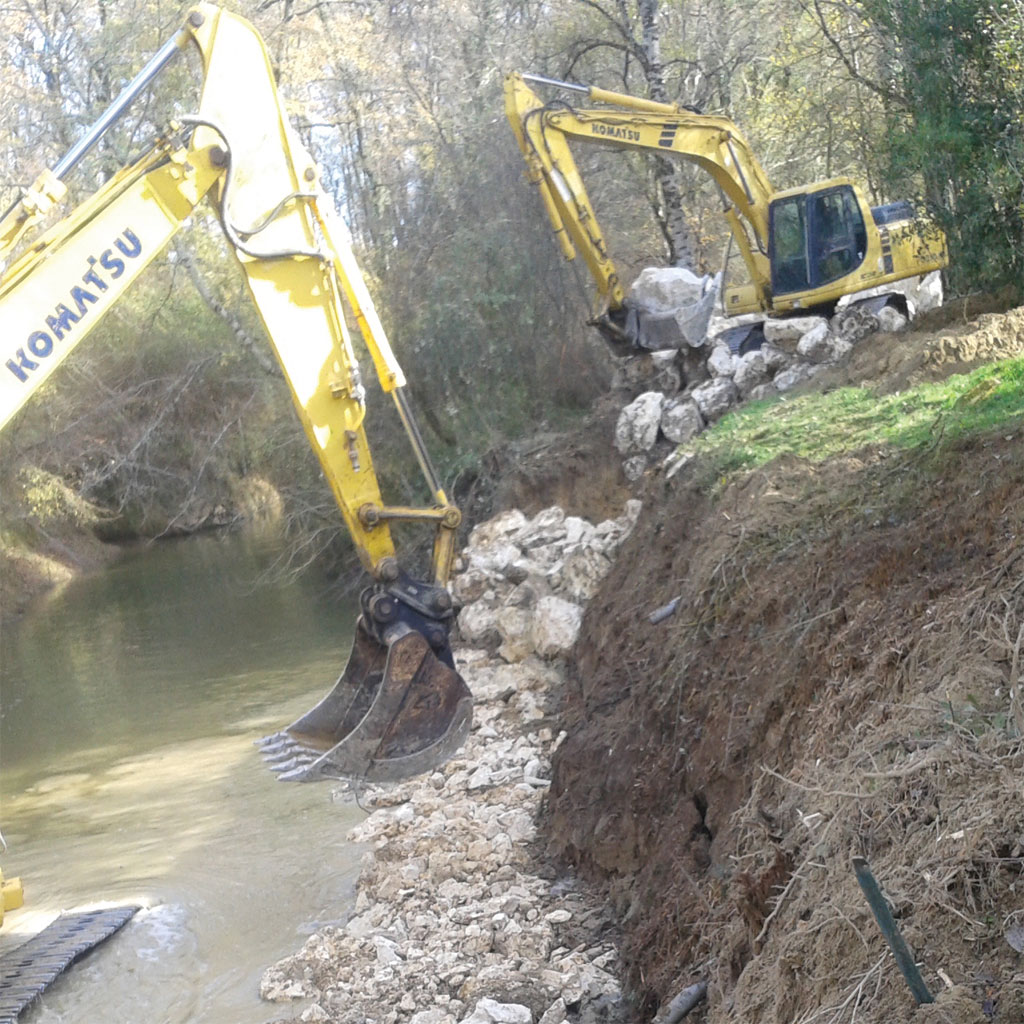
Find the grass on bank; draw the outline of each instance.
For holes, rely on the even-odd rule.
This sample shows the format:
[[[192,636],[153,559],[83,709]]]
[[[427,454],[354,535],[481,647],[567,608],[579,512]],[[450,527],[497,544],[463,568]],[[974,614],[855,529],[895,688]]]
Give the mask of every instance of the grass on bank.
[[[851,387],[824,393],[810,393],[792,397],[784,396],[750,404],[731,413],[680,451],[697,455],[710,479],[718,479],[755,468],[785,454],[818,461],[870,447],[886,446],[900,451],[924,448],[968,434],[1024,423],[1024,357],[987,365],[967,375],[954,376],[940,382],[924,384],[897,394],[879,396],[868,389]]]

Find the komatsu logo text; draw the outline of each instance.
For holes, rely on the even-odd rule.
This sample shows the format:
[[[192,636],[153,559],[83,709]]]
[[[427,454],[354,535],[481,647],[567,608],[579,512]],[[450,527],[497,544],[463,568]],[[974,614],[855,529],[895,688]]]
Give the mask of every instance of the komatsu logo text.
[[[90,307],[99,301],[99,294],[108,290],[110,281],[120,278],[126,271],[126,261],[138,258],[142,251],[142,244],[132,230],[125,229],[120,238],[115,239],[111,248],[105,250],[98,256],[87,257],[88,268],[81,278],[82,284],[71,286],[67,302],[56,303],[53,313],[44,317],[45,328],[32,331],[25,343],[4,365],[19,381],[28,382],[30,372],[39,369],[40,361],[52,355],[56,342],[62,341],[89,312]]]
[[[602,136],[607,138],[620,139],[633,142],[639,142],[641,137],[640,132],[636,130],[613,125],[598,124],[591,124],[592,134]]]

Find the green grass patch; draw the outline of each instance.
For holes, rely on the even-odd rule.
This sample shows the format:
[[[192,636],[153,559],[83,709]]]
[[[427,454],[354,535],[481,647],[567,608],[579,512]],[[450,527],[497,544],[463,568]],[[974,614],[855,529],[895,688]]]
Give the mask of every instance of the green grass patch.
[[[892,395],[878,395],[864,388],[844,388],[829,392],[777,398],[747,405],[729,414],[680,450],[698,455],[707,473],[717,479],[758,467],[784,454],[820,461],[869,447],[885,446],[900,450],[927,448],[969,434],[1024,422],[1024,357],[982,367],[968,375],[955,376]]]

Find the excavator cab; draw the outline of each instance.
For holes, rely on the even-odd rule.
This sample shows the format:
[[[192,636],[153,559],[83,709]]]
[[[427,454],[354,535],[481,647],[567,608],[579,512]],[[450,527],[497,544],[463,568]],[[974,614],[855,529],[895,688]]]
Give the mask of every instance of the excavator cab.
[[[804,188],[777,193],[768,204],[768,245],[772,310],[780,314],[810,309],[833,310],[842,297],[944,268],[948,262],[945,238],[940,228],[926,217],[919,216],[911,203],[904,201],[873,208],[850,179],[835,178]],[[888,303],[900,306],[901,296],[891,293],[871,299],[872,310]],[[863,306],[867,300],[851,298],[849,305]]]
[[[864,261],[867,253],[867,233],[864,220],[852,187],[845,185],[789,196],[771,202],[769,212],[772,293],[776,296],[822,287],[856,271]]]

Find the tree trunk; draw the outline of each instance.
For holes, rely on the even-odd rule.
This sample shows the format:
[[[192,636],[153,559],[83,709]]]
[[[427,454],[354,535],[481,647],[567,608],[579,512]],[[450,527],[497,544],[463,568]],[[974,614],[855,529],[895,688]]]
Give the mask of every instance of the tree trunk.
[[[227,323],[240,345],[260,368],[269,375],[275,375],[279,373],[277,365],[267,353],[265,345],[253,338],[246,328],[239,316],[220,302],[199,270],[193,255],[183,244],[175,247],[180,263],[184,266],[195,288],[212,312]]]
[[[656,173],[662,204],[661,213],[671,264],[696,271],[697,251],[696,238],[687,220],[680,183],[679,167],[675,161],[659,156],[656,160]],[[638,8],[641,24],[641,45],[643,66],[651,98],[658,102],[668,102],[660,50],[660,35],[657,23],[659,0],[638,0]]]

